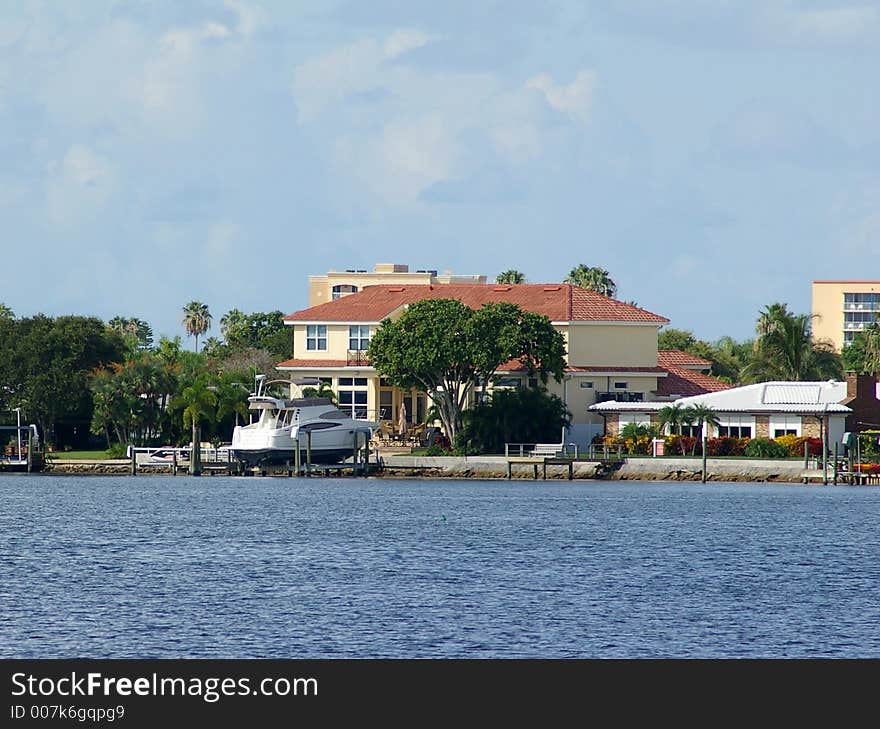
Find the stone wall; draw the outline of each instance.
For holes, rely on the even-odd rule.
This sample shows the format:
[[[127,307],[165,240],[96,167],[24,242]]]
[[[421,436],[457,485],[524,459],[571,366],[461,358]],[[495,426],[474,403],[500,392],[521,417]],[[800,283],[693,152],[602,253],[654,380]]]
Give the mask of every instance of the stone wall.
[[[769,415],[756,415],[755,420],[755,438],[770,438],[769,427]]]

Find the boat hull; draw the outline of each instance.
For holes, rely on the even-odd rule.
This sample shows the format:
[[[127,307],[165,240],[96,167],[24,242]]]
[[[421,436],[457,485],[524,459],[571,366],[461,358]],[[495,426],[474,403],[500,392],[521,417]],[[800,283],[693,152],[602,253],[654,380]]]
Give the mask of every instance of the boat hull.
[[[294,464],[296,459],[296,452],[294,448],[286,449],[269,448],[259,449],[239,449],[233,448],[231,451],[234,458],[249,466],[255,466],[267,464]],[[332,464],[339,463],[352,456],[352,448],[330,448],[326,449],[311,449],[311,462],[315,464]],[[308,455],[305,449],[300,449],[300,461],[303,465],[308,462]]]

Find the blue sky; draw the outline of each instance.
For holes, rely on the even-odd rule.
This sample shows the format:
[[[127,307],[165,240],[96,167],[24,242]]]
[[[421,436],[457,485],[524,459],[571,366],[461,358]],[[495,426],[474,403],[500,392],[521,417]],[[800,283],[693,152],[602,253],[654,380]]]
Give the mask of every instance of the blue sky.
[[[307,275],[389,262],[491,276],[514,267],[534,282],[560,281],[578,262],[607,268],[619,286],[619,293],[705,339],[751,337],[759,309],[779,299],[798,312],[809,312],[812,279],[879,277],[874,253],[880,242],[880,4],[864,1],[722,0],[623,0],[540,2],[383,0],[306,2],[110,0],[70,3],[2,0],[0,19],[0,299],[19,315],[72,313],[146,318],[159,336],[183,334],[180,308],[194,298],[208,303],[217,323],[227,310],[292,312],[307,305]]]

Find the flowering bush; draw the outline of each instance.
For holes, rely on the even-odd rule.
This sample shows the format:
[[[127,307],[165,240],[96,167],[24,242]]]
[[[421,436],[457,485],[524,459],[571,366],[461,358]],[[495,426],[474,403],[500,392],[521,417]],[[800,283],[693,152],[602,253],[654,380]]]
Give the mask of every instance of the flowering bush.
[[[821,455],[822,451],[822,441],[818,438],[790,435],[786,435],[775,438],[775,441],[785,447],[789,457],[794,457],[803,456],[805,442],[808,446],[810,455]]]

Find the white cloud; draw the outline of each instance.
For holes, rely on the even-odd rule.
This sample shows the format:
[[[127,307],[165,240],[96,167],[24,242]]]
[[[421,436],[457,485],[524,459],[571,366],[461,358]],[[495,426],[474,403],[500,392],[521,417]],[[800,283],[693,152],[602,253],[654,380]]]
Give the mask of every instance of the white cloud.
[[[432,37],[418,30],[410,29],[396,30],[386,40],[383,45],[384,55],[388,58],[395,58],[407,52],[424,46],[431,42]]]
[[[47,218],[55,225],[62,227],[74,226],[88,221],[100,212],[108,202],[116,187],[116,175],[114,167],[108,160],[95,153],[91,148],[81,144],[74,144],[69,148],[61,161],[55,161],[49,164],[46,192]]]
[[[549,105],[555,110],[579,121],[586,121],[591,110],[593,99],[598,83],[597,74],[591,70],[580,70],[574,80],[567,86],[558,85],[549,74],[542,74],[529,80],[526,84],[526,88],[540,91]]]

